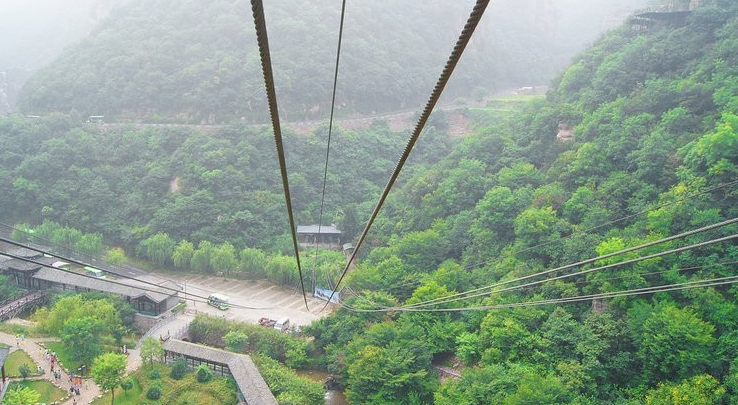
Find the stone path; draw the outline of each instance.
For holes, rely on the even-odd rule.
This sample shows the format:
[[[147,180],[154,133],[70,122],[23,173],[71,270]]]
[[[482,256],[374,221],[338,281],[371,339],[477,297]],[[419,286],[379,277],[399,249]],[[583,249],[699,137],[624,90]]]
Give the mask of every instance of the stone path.
[[[44,358],[44,348],[39,344],[44,342],[53,341],[53,339],[45,338],[27,338],[16,346],[16,340],[15,336],[0,332],[0,342],[4,343],[11,346],[11,352],[20,349],[24,350],[34,361],[44,369],[44,375],[33,378],[38,379],[45,379],[62,389],[68,393],[70,386],[68,372],[62,371],[62,380],[55,380],[50,371],[50,362]],[[87,377],[80,390],[81,395],[76,397],[76,404],[83,405],[90,403],[101,395],[101,391],[91,379]],[[140,354],[138,350],[129,350],[129,358],[126,370],[129,373],[138,368],[141,364]],[[74,402],[71,397],[62,405],[72,405]]]

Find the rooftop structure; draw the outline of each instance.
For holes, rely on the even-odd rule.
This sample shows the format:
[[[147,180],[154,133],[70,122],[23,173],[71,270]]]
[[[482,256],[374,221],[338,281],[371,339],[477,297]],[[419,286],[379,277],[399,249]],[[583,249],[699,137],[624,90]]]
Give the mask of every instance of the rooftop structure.
[[[300,226],[297,227],[298,242],[300,247],[307,248],[318,246],[318,247],[332,249],[341,249],[341,231],[333,224],[329,225],[324,225],[320,226],[316,225]]]
[[[16,283],[19,287],[31,290],[41,290],[52,289],[64,291],[81,292],[97,291],[119,295],[125,298],[139,314],[158,316],[178,303],[178,291],[182,290],[181,286],[173,282],[150,276],[140,276],[140,280],[124,279],[111,280],[101,277],[90,277],[86,275],[72,272],[60,268],[69,264],[65,262],[61,262],[56,258],[42,256],[31,250],[14,248],[8,245],[1,245],[0,250],[0,258],[4,251],[20,257],[28,258],[41,264],[31,263],[18,259],[0,261],[0,271],[7,273]]]
[[[201,364],[205,364],[218,374],[231,377],[234,379],[239,390],[242,401],[247,405],[277,405],[277,401],[264,380],[259,371],[249,356],[174,339],[170,339],[164,342],[165,362],[173,362],[180,358],[184,358],[190,368],[195,368]]]
[[[124,296],[137,312],[149,315],[158,315],[177,304],[178,300],[177,292],[182,288],[173,283],[177,287],[170,287],[170,282],[165,282],[155,286],[140,281],[128,279],[109,280],[104,278],[96,278],[51,268],[40,268],[32,277],[41,282],[39,289],[53,288],[58,290],[79,292],[90,291],[98,291]]]

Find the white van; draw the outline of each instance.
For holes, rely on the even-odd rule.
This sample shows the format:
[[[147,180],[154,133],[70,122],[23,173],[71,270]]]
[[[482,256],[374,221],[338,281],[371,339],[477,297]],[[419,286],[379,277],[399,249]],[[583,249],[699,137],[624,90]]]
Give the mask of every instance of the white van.
[[[275,323],[274,328],[282,332],[285,332],[289,330],[290,322],[288,318],[284,318],[279,320],[279,321]]]

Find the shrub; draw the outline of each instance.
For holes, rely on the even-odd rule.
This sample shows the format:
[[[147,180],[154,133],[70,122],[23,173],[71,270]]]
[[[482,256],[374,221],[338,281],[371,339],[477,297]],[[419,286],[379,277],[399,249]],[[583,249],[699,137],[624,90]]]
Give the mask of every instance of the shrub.
[[[153,369],[148,373],[148,378],[151,380],[161,379],[161,374],[159,370],[157,369]]]
[[[185,375],[187,371],[187,367],[186,363],[184,359],[178,359],[172,366],[170,377],[176,380],[182,379]]]
[[[127,395],[127,391],[133,388],[134,384],[132,380],[129,378],[127,378],[120,383],[120,386],[125,392]]]
[[[162,389],[161,385],[159,383],[152,385],[147,391],[146,396],[147,398],[152,400],[156,400],[160,398],[162,393]]]
[[[210,381],[213,375],[213,373],[211,369],[206,365],[202,364],[197,368],[196,373],[197,381],[202,383]]]
[[[24,363],[20,365],[18,371],[22,378],[25,379],[31,374],[31,371],[28,365]]]

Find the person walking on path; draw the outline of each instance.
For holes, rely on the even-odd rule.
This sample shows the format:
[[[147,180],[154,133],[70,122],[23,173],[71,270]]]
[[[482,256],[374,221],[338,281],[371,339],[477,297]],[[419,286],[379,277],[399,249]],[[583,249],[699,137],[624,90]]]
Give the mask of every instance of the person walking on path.
[[[44,349],[39,343],[50,340],[46,339],[27,338],[27,341],[20,339],[20,336],[16,336],[0,332],[0,343],[12,346],[15,339],[19,347],[21,342],[23,343],[23,349],[33,360],[36,364],[41,365],[48,364],[44,353]],[[89,404],[101,394],[99,387],[89,380],[89,389],[81,390],[79,394],[73,393],[70,398],[63,402],[62,405]],[[40,377],[63,389],[66,389],[61,385],[65,378],[70,375],[62,368],[56,366],[57,357],[54,352],[53,357],[55,362],[53,373],[50,367],[44,367],[42,376]],[[54,373],[57,373],[58,378],[55,378]],[[86,383],[88,380],[81,380]],[[51,360],[51,354],[49,360]]]

